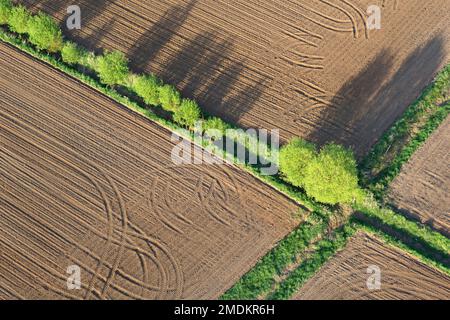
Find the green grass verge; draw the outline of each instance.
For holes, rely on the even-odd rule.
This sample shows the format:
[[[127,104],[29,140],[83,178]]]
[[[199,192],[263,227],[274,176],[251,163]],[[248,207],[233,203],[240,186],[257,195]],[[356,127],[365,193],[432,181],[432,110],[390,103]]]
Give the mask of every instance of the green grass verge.
[[[323,265],[339,251],[345,248],[350,238],[354,236],[357,231],[363,231],[376,236],[385,242],[410,254],[425,264],[433,267],[447,274],[450,274],[450,269],[447,265],[429,258],[423,251],[412,248],[399,239],[389,235],[369,224],[353,219],[346,225],[336,230],[331,237],[319,241],[315,246],[316,250],[293,271],[289,275],[268,297],[269,300],[284,300],[289,299],[311,278],[318,272]]]
[[[400,172],[403,166],[412,156],[426,141],[447,117],[450,112],[450,102],[437,110],[428,120],[417,135],[410,141],[386,168],[379,173],[376,179],[372,180],[368,188],[373,192],[377,199],[382,199],[389,185]]]
[[[373,219],[404,235],[422,243],[437,251],[445,255],[450,254],[450,239],[438,232],[433,230],[429,227],[407,218],[387,208],[382,208],[374,201],[366,201],[366,204],[356,204],[353,206],[354,210],[360,212],[369,218]]]
[[[306,259],[293,271],[289,275],[268,297],[269,300],[286,300],[292,297],[305,282],[318,272],[321,267],[333,256],[340,250],[344,248],[349,240],[355,233],[357,230],[351,221],[350,223],[338,229],[328,238],[320,240],[315,246],[315,251]]]
[[[446,264],[439,262],[429,258],[429,257],[423,250],[419,250],[415,248],[412,248],[397,238],[387,234],[369,224],[367,224],[361,221],[357,221],[355,224],[358,230],[361,230],[367,233],[372,234],[383,240],[385,242],[395,247],[397,247],[419,259],[422,262],[427,265],[432,266],[440,270],[449,275],[450,275],[450,267]]]
[[[223,300],[245,300],[256,299],[260,296],[270,291],[274,283],[274,278],[282,273],[288,265],[294,262],[297,256],[301,253],[318,237],[325,232],[328,226],[328,218],[322,214],[312,213],[305,222],[298,227],[257,263],[257,265],[246,274],[230,289],[220,298]]]
[[[432,84],[426,88],[419,98],[411,105],[397,122],[386,132],[372,149],[360,165],[360,175],[363,186],[368,187],[375,195],[377,199],[381,199],[390,182],[398,175],[404,163],[408,161],[414,153],[440,125],[448,115],[450,111],[450,104],[440,106],[439,104],[445,101],[447,95],[450,89],[450,63],[439,73]]]

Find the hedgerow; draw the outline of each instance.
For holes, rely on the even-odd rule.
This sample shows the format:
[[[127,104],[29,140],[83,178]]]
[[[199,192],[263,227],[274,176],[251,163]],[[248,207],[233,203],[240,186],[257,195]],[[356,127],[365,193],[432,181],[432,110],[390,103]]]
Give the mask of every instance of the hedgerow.
[[[64,62],[70,64],[76,64],[81,62],[84,58],[86,54],[86,53],[83,49],[79,48],[76,44],[72,42],[66,41],[66,43],[65,41],[61,50],[61,57]]]
[[[11,0],[0,0],[0,24],[4,24],[8,23],[8,20],[13,6]]]
[[[139,96],[143,99],[146,104],[156,106],[160,104],[159,91],[160,86],[161,87],[162,83],[156,76],[152,75],[141,75],[136,77],[132,81],[132,90]]]
[[[294,138],[280,150],[280,170],[284,179],[296,187],[304,188],[304,184],[306,177],[306,169],[311,162],[317,158],[317,152],[314,144],[299,138]]]
[[[195,101],[188,99],[183,99],[180,106],[174,113],[173,117],[174,121],[182,126],[187,128],[192,129],[196,123],[200,120],[201,116],[201,111],[198,105]]]
[[[118,51],[105,51],[103,55],[97,57],[96,70],[102,82],[107,85],[123,85],[128,76],[129,76],[128,61],[124,54]]]
[[[73,67],[69,66],[70,62],[63,63],[56,56],[37,50],[27,42],[26,38],[17,36],[0,30],[0,38],[5,41],[52,65],[56,68],[74,77],[118,102],[171,130],[176,130],[181,127],[173,122],[154,113],[148,106],[157,105],[145,100],[145,92],[136,90],[136,83],[130,80],[136,77],[128,71],[128,66],[123,62],[122,67],[126,66],[127,74],[119,72],[119,77],[113,74],[114,81],[110,81],[106,86],[94,78]],[[251,296],[255,294],[250,292],[253,285],[257,292],[264,292],[268,282],[273,285],[273,275],[278,273],[287,262],[286,256],[296,255],[304,249],[301,239],[298,243],[293,244],[296,240],[294,233],[291,238],[289,235],[286,239],[292,239],[292,246],[285,244],[271,250],[270,257],[261,259],[262,267],[253,272],[253,270],[249,272],[248,280],[241,280],[240,289],[236,287],[237,292],[241,292],[243,296]],[[272,176],[260,175],[259,166],[243,165],[244,168],[254,174],[257,178],[273,187],[314,212],[323,212],[324,207],[310,198],[300,189],[283,181],[278,175]],[[399,230],[410,237],[416,237],[433,242],[432,246],[442,251],[442,244],[438,243],[443,240],[429,234],[429,233],[410,225],[411,221],[407,220]],[[164,90],[171,93],[165,97],[165,109],[175,113],[179,108],[182,100],[181,95],[173,86],[163,85],[161,81],[158,85],[158,100],[162,89],[164,96]],[[119,93],[111,86],[115,84],[125,85],[138,95],[142,97],[147,106],[142,106],[132,100],[128,97]],[[98,72],[99,58],[92,53],[83,51],[78,64],[89,68]],[[232,126],[217,118],[203,117],[204,128],[211,128],[216,127],[221,130]],[[302,232],[306,233],[311,232],[311,238],[314,234],[318,236],[324,231],[322,223],[320,228],[318,224]],[[27,32],[28,20],[31,15],[27,15],[25,27],[25,33]],[[17,32],[10,24],[11,19],[7,20],[12,31]],[[400,219],[405,217],[395,214],[396,219]],[[233,296],[233,288],[228,292]],[[448,247],[448,241],[442,243]],[[15,16],[16,22],[20,15]],[[122,71],[126,68],[118,68]],[[192,138],[188,134],[186,138]],[[65,42],[62,51],[67,43]],[[261,285],[258,284],[261,279]]]
[[[165,84],[159,88],[159,97],[160,103],[163,109],[167,111],[174,112],[176,112],[180,105],[182,100],[180,92],[173,86],[168,84]]]
[[[8,20],[8,24],[11,31],[21,34],[24,34],[28,32],[28,23],[31,17],[31,15],[25,7],[21,5],[17,6],[13,6],[9,14]]]
[[[345,203],[349,203],[360,197],[361,192],[358,185],[358,177],[356,165],[356,161],[352,152],[341,146],[332,143],[325,145],[318,154],[314,145],[299,138],[295,138],[280,150],[280,169],[285,180],[296,186],[303,188],[309,196],[322,203],[330,204]]]
[[[36,15],[31,17],[28,22],[28,33],[30,42],[34,44],[37,48],[42,50],[46,50],[50,52],[58,52],[62,49],[63,45],[63,40],[62,33],[59,27],[52,17],[40,12]]]

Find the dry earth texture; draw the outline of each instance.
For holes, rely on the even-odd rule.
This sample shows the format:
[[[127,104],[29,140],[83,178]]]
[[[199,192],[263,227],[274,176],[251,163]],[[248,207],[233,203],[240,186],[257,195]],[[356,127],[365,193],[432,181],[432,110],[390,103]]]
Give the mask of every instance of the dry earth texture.
[[[173,146],[170,132],[132,113],[87,87],[3,44],[0,50],[0,298],[112,298],[116,299],[137,298],[217,298],[234,283],[299,222],[292,217],[299,209],[297,205],[246,173],[231,165],[215,166],[173,166],[170,157]],[[72,265],[80,265],[82,289],[70,291],[66,288],[67,268]]]
[[[244,127],[280,128],[283,140],[297,135],[319,143],[332,140],[353,147],[359,156],[363,155],[417,97],[442,66],[449,61],[450,43],[450,0],[425,1],[421,0],[271,0],[160,0],[77,0],[20,0],[27,6],[53,14],[66,29],[67,6],[79,4],[82,12],[82,29],[64,32],[91,50],[105,48],[125,51],[135,71],[154,72],[183,91],[186,96],[195,97],[208,112]],[[382,7],[381,30],[368,30],[366,26],[367,10],[370,4]]]
[[[450,118],[447,118],[441,126],[415,154],[403,168],[400,174],[391,184],[389,198],[396,207],[407,214],[419,219],[422,223],[426,223],[450,236],[450,199],[448,194],[450,189],[450,163],[449,159],[450,151]]]
[[[450,277],[422,263],[415,258],[404,252],[387,244],[375,237],[364,233],[359,233],[351,239],[345,249],[332,258],[319,272],[302,287],[294,298],[299,299],[334,299],[338,300],[367,299],[448,299],[450,295]],[[381,273],[381,290],[369,290],[366,282],[371,274],[366,273],[369,266],[379,266]]]

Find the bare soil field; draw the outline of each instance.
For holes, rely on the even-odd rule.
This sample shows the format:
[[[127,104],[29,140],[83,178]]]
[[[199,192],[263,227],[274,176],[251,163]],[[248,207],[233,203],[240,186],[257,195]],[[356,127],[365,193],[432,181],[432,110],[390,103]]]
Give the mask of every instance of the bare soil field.
[[[244,127],[280,128],[284,140],[296,135],[320,143],[333,140],[354,148],[358,156],[365,154],[381,135],[419,95],[441,67],[449,61],[450,43],[450,2],[446,0],[425,1],[421,0],[290,0],[284,1],[262,0],[120,0],[78,0],[82,13],[82,29],[66,31],[66,35],[78,41],[91,50],[103,48],[116,49],[126,52],[135,71],[154,72],[165,80],[178,86],[186,96],[195,97],[208,112]],[[19,0],[30,7],[42,9],[56,17],[65,29],[66,9],[74,1],[62,0]],[[379,5],[382,9],[381,30],[367,30],[366,21],[368,5]]]
[[[299,209],[297,205],[247,173],[232,165],[214,166],[197,165],[173,166],[171,159],[172,144],[170,132],[133,113],[65,75],[1,43],[0,53],[0,298],[39,298],[62,299],[68,298],[109,299],[147,298],[152,299],[187,298],[194,299],[217,298],[230,287],[270,249],[299,223],[295,215]],[[81,290],[67,290],[67,267],[77,264],[81,269]]]
[[[450,295],[450,277],[447,275],[424,264],[408,254],[385,243],[372,235],[360,232],[350,240],[346,248],[325,264],[320,271],[303,286],[293,299],[330,299],[334,300],[373,299],[415,300],[438,299],[447,300]],[[369,290],[366,282],[372,273],[368,274],[367,270],[369,266],[378,266],[381,272],[380,282],[381,286],[379,290]]]
[[[428,224],[446,234],[450,236],[450,199],[448,195],[450,188],[450,163],[449,159],[450,151],[450,118],[447,118],[439,128],[413,156],[390,186],[389,195],[389,200],[400,210],[424,223]]]

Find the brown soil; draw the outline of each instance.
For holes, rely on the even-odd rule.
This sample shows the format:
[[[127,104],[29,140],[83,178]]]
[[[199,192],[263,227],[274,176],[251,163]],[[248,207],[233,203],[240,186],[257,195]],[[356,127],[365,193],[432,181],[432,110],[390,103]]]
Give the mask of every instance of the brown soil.
[[[217,298],[230,287],[300,221],[291,218],[299,209],[296,204],[233,165],[214,166],[200,165],[174,166],[170,158],[173,145],[170,132],[116,104],[93,90],[2,43],[0,49],[0,257],[0,298],[112,298],[117,299],[140,298]],[[66,290],[67,268],[71,265],[81,266],[82,290]]]
[[[450,188],[450,165],[449,161],[450,149],[450,118],[447,118],[439,128],[413,156],[410,160],[403,168],[400,174],[392,183],[390,187],[389,196],[390,201],[400,210],[424,223],[428,224],[446,234],[450,236],[450,199],[448,195]]]
[[[397,300],[412,299],[416,300],[429,299],[447,299],[450,295],[450,277],[422,263],[415,258],[404,252],[387,244],[375,237],[364,233],[359,233],[351,239],[345,249],[327,262],[325,266],[299,290],[294,299],[328,299],[332,300],[373,299],[393,299]],[[367,274],[367,268],[372,265],[379,266],[381,273],[381,288],[377,290],[369,290],[366,282],[371,274]]]
[[[354,147],[358,155],[362,155],[417,97],[438,71],[449,60],[450,44],[450,0],[425,1],[421,0],[294,0],[283,1],[265,0],[165,0],[161,1],[141,0],[79,0],[82,12],[82,30],[66,31],[67,35],[77,40],[90,49],[110,48],[126,52],[135,71],[155,72],[165,80],[175,84],[187,95],[198,99],[208,112],[245,127],[280,128],[283,139],[297,135],[321,143],[332,140]],[[54,15],[65,27],[66,8],[74,2],[66,0],[21,0],[28,6],[42,9]],[[369,5],[382,5],[382,30],[366,31],[366,12]]]

